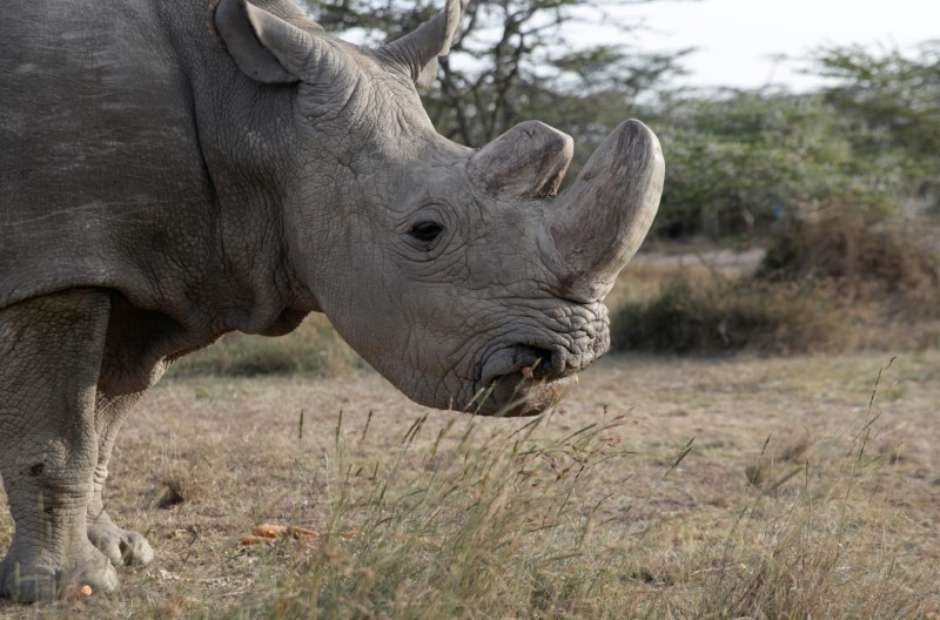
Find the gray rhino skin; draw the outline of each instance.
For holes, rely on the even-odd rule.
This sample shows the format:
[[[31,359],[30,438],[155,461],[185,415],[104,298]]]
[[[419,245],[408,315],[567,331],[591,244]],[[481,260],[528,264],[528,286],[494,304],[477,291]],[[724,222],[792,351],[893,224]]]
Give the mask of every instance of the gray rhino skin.
[[[114,525],[102,497],[112,447],[128,410],[173,360],[233,330],[273,336],[291,331],[308,312],[324,312],[347,341],[384,376],[418,403],[481,413],[534,414],[556,401],[565,380],[608,349],[608,321],[603,299],[647,232],[659,203],[664,168],[657,138],[635,120],[618,126],[563,195],[553,198],[573,154],[571,138],[536,121],[521,124],[478,151],[459,146],[436,134],[421,104],[415,85],[434,77],[437,56],[447,53],[463,10],[458,0],[410,35],[374,51],[326,35],[289,0],[220,0],[23,0],[5,9],[0,36],[0,470],[17,530],[0,571],[0,593],[24,601],[51,598],[78,584],[109,592],[119,584],[114,566],[150,562],[153,552],[144,537]]]

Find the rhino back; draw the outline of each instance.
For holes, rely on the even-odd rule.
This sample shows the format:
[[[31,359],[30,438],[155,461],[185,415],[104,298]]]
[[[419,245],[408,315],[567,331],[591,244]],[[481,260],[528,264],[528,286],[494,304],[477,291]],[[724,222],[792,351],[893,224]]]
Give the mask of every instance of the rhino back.
[[[211,188],[200,151],[190,84],[167,21],[168,3],[139,0],[29,0],[7,7],[0,32],[0,308],[40,294],[80,286],[100,286],[116,289],[141,307],[158,307],[161,298],[191,296],[214,259]]]

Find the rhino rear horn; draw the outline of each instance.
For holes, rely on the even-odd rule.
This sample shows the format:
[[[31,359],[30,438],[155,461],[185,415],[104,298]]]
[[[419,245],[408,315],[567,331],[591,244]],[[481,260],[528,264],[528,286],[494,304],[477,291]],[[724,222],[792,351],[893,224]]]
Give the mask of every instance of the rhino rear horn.
[[[447,0],[446,6],[442,11],[410,33],[384,46],[379,50],[379,54],[405,70],[419,87],[428,87],[434,80],[437,70],[437,57],[448,55],[459,25],[460,19],[468,0]]]
[[[307,77],[307,67],[312,62],[322,66],[334,61],[335,52],[329,44],[318,36],[291,22],[305,21],[296,15],[290,15],[295,19],[286,19],[253,5],[245,0],[221,0],[214,14],[214,23],[230,54],[241,71],[256,81],[272,84],[281,84],[298,82]],[[314,29],[320,28],[312,22],[306,22]],[[321,58],[311,58],[315,54],[319,54]]]
[[[468,162],[468,172],[472,180],[490,194],[510,199],[536,198],[555,195],[571,162],[574,151],[574,142],[570,136],[538,121],[526,121],[515,126],[476,152]]]

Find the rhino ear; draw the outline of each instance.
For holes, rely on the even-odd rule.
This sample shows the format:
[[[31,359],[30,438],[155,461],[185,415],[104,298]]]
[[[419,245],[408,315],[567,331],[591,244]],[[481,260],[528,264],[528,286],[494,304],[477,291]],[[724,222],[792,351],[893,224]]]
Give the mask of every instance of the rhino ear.
[[[446,6],[442,11],[410,33],[382,47],[378,52],[405,69],[419,87],[427,87],[433,82],[437,71],[437,56],[447,56],[457,31],[462,13],[469,0],[447,0]]]
[[[214,22],[227,48],[241,71],[254,80],[265,83],[293,83],[301,80],[306,63],[314,44],[312,35],[271,13],[242,0],[221,0],[215,12]]]

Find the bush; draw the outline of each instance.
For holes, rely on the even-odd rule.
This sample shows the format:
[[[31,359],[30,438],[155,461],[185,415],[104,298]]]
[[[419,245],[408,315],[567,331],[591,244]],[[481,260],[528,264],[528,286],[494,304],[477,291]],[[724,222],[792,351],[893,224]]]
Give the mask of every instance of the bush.
[[[940,314],[940,258],[932,247],[936,238],[928,219],[885,218],[876,211],[857,205],[852,208],[834,207],[808,218],[789,218],[770,235],[768,250],[755,273],[728,279],[714,272],[706,277],[690,271],[668,281],[646,299],[629,299],[614,316],[613,350],[679,353],[710,353],[745,350],[767,353],[796,353],[867,348],[891,350],[932,347],[937,342]],[[651,283],[641,281],[647,291]]]
[[[898,212],[907,196],[902,192],[908,185],[889,152],[876,159],[862,157],[855,151],[840,113],[817,96],[754,92],[712,100],[693,99],[678,102],[662,121],[661,137],[667,162],[667,176],[660,215],[654,225],[653,236],[679,238],[702,234],[714,238],[767,232],[785,217],[837,201],[861,205],[884,214]]]
[[[913,224],[905,226],[840,209],[822,217],[807,221],[792,221],[772,235],[767,255],[756,275],[758,279],[771,282],[796,282],[810,279],[830,281],[844,300],[879,302],[888,309],[912,316],[936,316],[940,299],[940,262],[927,243],[912,232]]]
[[[668,163],[662,214],[656,221],[653,235],[675,238],[704,234],[714,238],[767,232],[784,217],[815,210],[828,204],[841,203],[883,215],[940,214],[940,185],[936,172],[940,163],[940,117],[936,103],[940,89],[940,43],[932,42],[905,53],[856,47],[824,49],[817,54],[815,72],[829,83],[817,93],[797,94],[766,89],[673,99],[654,112]]]
[[[635,351],[664,353],[713,353],[737,351],[746,349],[766,353],[797,353],[848,347],[852,338],[850,327],[827,289],[820,286],[770,285],[748,280],[736,282],[712,279],[695,287],[681,277],[666,283],[660,295],[650,301],[625,305],[614,315],[612,331],[612,348],[616,351]]]

